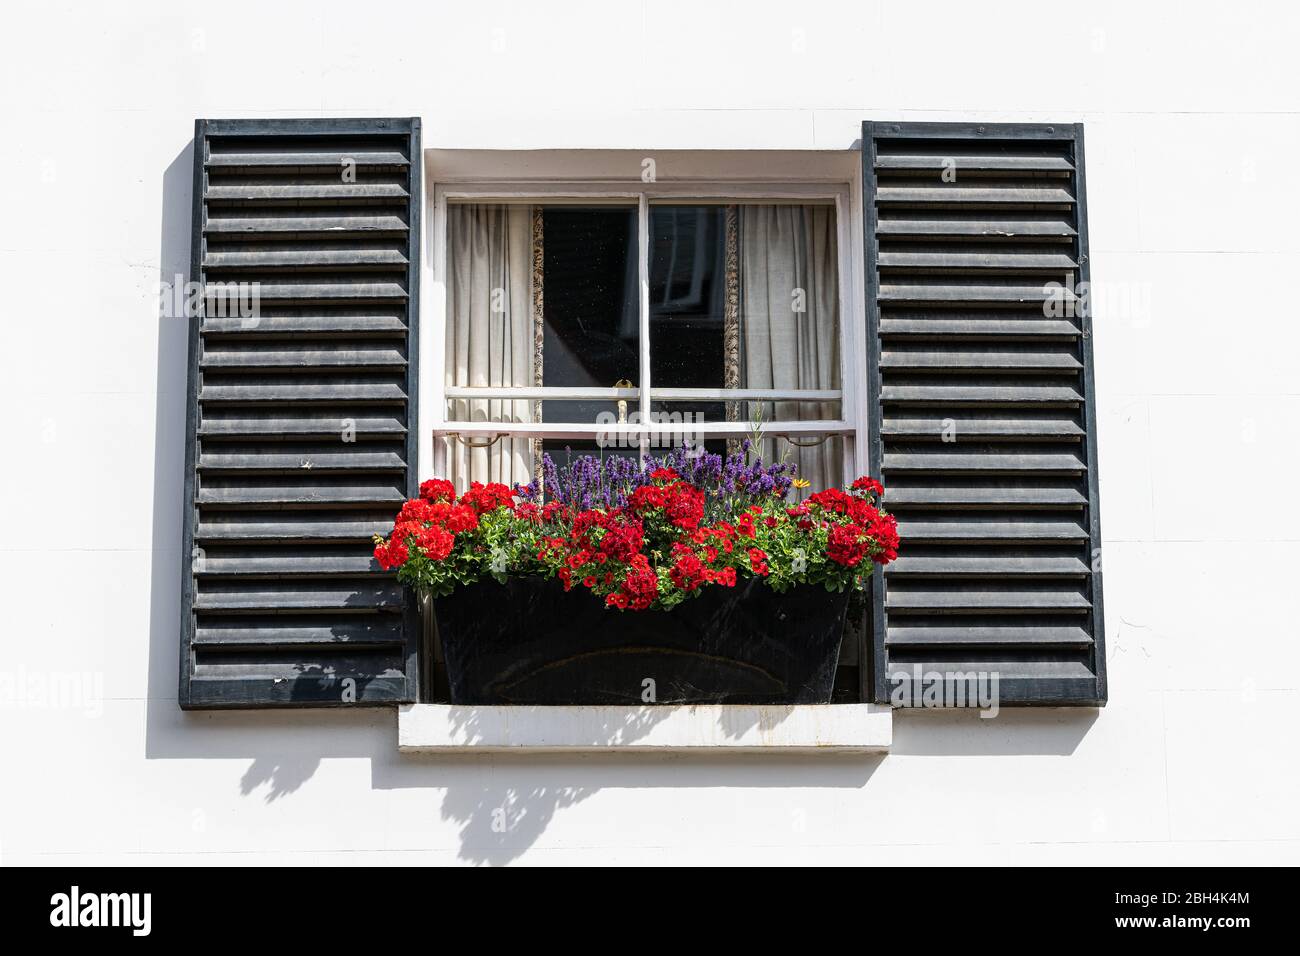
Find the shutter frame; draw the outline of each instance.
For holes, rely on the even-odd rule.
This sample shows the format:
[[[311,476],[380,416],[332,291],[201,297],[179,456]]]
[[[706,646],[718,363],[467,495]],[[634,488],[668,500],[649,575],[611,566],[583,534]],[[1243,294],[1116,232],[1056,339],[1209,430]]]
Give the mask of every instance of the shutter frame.
[[[1085,288],[1091,288],[1083,124],[904,123],[864,121],[862,143],[869,415],[868,465],[871,474],[884,476],[886,488],[885,506],[906,515],[907,508],[890,507],[883,396],[886,373],[882,368],[880,225],[878,159],[881,142],[951,141],[954,146],[977,147],[986,142],[1014,146],[1025,144],[1064,147],[1072,163],[1074,237],[1068,245],[1075,262],[1074,279]],[[1035,676],[1036,665],[1050,662],[1051,645],[1011,645],[1024,657],[1000,676],[1000,704],[1104,706],[1108,696],[1105,653],[1096,423],[1095,372],[1092,350],[1092,321],[1090,296],[1076,316],[1079,403],[1078,420],[1083,430],[1080,445],[1086,471],[1079,488],[1087,493],[1081,525],[1085,535],[1087,570],[1080,578],[1088,603],[1086,626],[1091,642],[1085,655],[1089,677]],[[891,660],[888,641],[890,610],[887,601],[889,569],[872,576],[870,620],[872,631],[870,696],[876,703],[890,703],[892,685],[890,665],[909,670],[916,661],[900,664]],[[962,352],[997,351],[997,343],[974,341],[960,344]],[[937,661],[921,664],[924,671],[971,668]],[[940,648],[963,648],[956,625],[952,644],[935,641]],[[959,577],[949,576],[945,583],[956,593]],[[906,557],[909,542],[905,533],[899,556]],[[943,347],[943,335],[935,331],[936,350]],[[962,305],[932,306],[936,313]],[[945,585],[942,574],[929,579]],[[1012,179],[1015,172],[1008,170],[1004,178]]]
[[[189,317],[185,461],[178,704],[182,709],[391,705],[420,699],[422,629],[418,602],[410,591],[391,582],[389,611],[377,604],[352,619],[356,627],[333,630],[348,620],[347,611],[304,600],[297,606],[229,611],[225,619],[256,630],[258,624],[288,627],[308,621],[320,631],[330,627],[332,638],[320,641],[306,636],[283,643],[251,641],[227,644],[218,639],[202,642],[207,651],[244,653],[245,672],[210,680],[196,673],[198,613],[220,620],[212,611],[199,608],[201,589],[194,562],[202,513],[200,495],[203,362],[206,318]],[[391,279],[400,276],[405,292],[386,307],[401,319],[393,335],[373,339],[405,352],[401,400],[388,400],[381,407],[400,415],[403,439],[387,441],[389,453],[400,448],[404,467],[374,466],[392,476],[392,492],[408,499],[418,492],[418,317],[422,196],[421,122],[419,118],[199,120],[195,121],[190,281],[206,283],[210,144],[223,138],[280,146],[289,154],[308,139],[317,144],[337,137],[343,150],[349,137],[380,138],[405,153],[405,175],[388,171],[406,197],[390,192],[388,206],[406,217],[404,236],[387,236],[405,258],[405,268],[383,270]],[[308,256],[298,262],[262,263],[245,267],[278,272],[299,279],[333,275],[340,283],[363,266],[359,258],[346,258],[346,241],[333,270],[319,266],[302,269]],[[332,168],[317,157],[307,167],[268,159],[258,170],[240,167],[244,174],[282,175],[284,186],[303,182],[302,177]],[[295,343],[310,344],[316,335],[367,338],[372,331],[340,321],[325,331],[273,332],[271,341],[291,348]],[[350,583],[381,581],[372,559],[370,570],[357,570],[358,555],[353,555],[347,571],[327,570],[316,581],[340,580],[340,591]],[[305,286],[287,300],[292,308],[303,309],[321,302],[326,314],[340,299]],[[337,501],[337,517],[363,522],[357,511],[387,509],[396,512],[398,501],[356,503],[355,507]],[[267,590],[312,581],[311,569],[263,575]],[[294,536],[279,537],[269,530],[252,536],[257,546],[284,547],[292,561]],[[318,208],[336,206],[351,210],[384,200],[318,196]],[[314,205],[303,196],[261,200],[284,217],[291,208]],[[266,442],[285,437],[270,430],[231,431],[231,441]],[[282,517],[292,514],[290,510],[231,507],[222,513]],[[364,664],[368,652],[378,660],[382,648],[388,661],[381,674]],[[296,369],[321,374],[329,369],[303,356]],[[310,421],[310,405],[293,405],[293,396],[274,406],[298,411]],[[340,396],[322,399],[349,413],[355,400]],[[237,199],[226,208],[256,208],[257,200]],[[298,545],[333,545],[334,538],[309,539]],[[345,540],[356,551],[362,539],[351,530]],[[385,307],[359,295],[361,310],[371,304],[380,313]],[[344,693],[346,678],[353,678],[354,699]],[[274,672],[287,665],[301,671],[296,675]],[[258,336],[235,336],[235,340],[256,344]],[[234,578],[253,573],[250,568],[229,573]],[[350,469],[343,455],[334,467]],[[310,482],[310,470],[295,473]],[[310,441],[306,428],[297,438]],[[288,475],[282,463],[272,469]],[[315,673],[306,667],[324,663]],[[381,634],[381,622],[392,634]]]

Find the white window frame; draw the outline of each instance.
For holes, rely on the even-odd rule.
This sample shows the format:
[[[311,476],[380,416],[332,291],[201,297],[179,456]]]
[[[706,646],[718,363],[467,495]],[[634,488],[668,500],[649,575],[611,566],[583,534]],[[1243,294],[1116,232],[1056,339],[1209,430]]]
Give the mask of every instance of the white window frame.
[[[421,316],[420,461],[422,475],[447,475],[449,442],[461,436],[471,441],[501,436],[570,439],[616,434],[641,437],[643,446],[656,435],[681,433],[682,424],[654,424],[650,415],[651,401],[792,399],[841,402],[839,419],[765,422],[764,435],[803,438],[821,435],[840,435],[844,443],[844,481],[866,471],[867,445],[865,329],[860,269],[860,192],[857,184],[836,178],[814,181],[737,181],[703,178],[653,183],[615,183],[596,179],[580,181],[522,180],[462,181],[430,184],[429,233],[425,304]],[[448,388],[444,369],[447,304],[447,206],[461,202],[492,203],[635,205],[638,210],[640,381],[650,388],[490,387]],[[839,273],[840,389],[809,390],[658,388],[650,378],[649,237],[649,205],[673,201],[727,204],[762,203],[826,203],[835,207]],[[637,424],[451,422],[446,418],[449,398],[636,400],[640,414]],[[751,422],[716,422],[691,427],[691,433],[711,438],[746,435],[752,430]]]

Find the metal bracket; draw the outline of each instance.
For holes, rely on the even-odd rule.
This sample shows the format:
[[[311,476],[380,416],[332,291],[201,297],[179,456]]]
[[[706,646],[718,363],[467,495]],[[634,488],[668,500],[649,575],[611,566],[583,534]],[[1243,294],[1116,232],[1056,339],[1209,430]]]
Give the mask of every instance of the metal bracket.
[[[483,449],[491,447],[497,443],[504,435],[499,433],[485,439],[474,439],[466,437],[457,432],[447,433],[447,437],[464,445],[465,447],[473,449]]]
[[[620,424],[625,424],[627,420],[627,413],[628,403],[625,399],[617,401],[618,415],[618,420]],[[636,386],[629,380],[624,378],[615,382],[613,387],[618,388],[632,388]]]
[[[824,435],[808,440],[798,440],[788,435],[780,435],[786,442],[793,446],[801,448],[811,448],[819,446],[825,443],[830,436]]]

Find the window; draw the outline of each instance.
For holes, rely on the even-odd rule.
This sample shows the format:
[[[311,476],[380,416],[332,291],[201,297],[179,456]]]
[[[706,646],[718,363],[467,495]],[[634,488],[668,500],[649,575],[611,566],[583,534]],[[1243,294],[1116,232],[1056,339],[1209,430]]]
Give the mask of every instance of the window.
[[[419,118],[197,121],[192,278],[209,288],[250,283],[260,289],[260,313],[251,318],[207,311],[190,327],[179,701],[184,708],[379,705],[430,700],[430,661],[416,604],[374,564],[372,536],[391,527],[393,511],[432,474],[526,480],[547,446],[635,454],[687,438],[725,446],[763,422],[765,456],[792,454],[813,485],[866,472],[883,478],[907,551],[873,582],[867,632],[842,646],[841,666],[858,668],[858,699],[886,703],[896,675],[998,672],[1002,703],[1095,705],[1106,700],[1091,315],[1083,126],[1066,124],[864,123],[860,150],[657,152],[672,181],[638,182],[639,153],[601,150],[538,152],[422,149]],[[355,162],[358,180],[336,178]]]
[[[435,439],[433,469],[464,487],[471,481],[528,482],[537,472],[542,453],[639,456],[690,443],[721,452],[756,434],[765,460],[790,459],[815,490],[852,476],[859,434],[853,367],[844,278],[846,186],[746,187],[699,184],[618,191],[597,185],[505,188],[499,185],[445,187],[435,194],[435,235],[443,240],[433,284],[443,292],[430,332],[442,349],[430,410]]]

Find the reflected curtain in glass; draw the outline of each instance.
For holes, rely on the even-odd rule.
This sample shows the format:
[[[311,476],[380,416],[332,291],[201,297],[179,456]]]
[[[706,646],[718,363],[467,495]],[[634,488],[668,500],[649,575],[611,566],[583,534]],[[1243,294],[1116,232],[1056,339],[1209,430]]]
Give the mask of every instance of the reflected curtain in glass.
[[[751,389],[840,389],[840,362],[838,258],[834,207],[828,206],[743,205],[739,217],[740,357],[740,386]],[[780,438],[764,439],[762,455],[769,462],[786,455],[798,465],[799,476],[811,482],[813,491],[843,482],[842,441],[830,439],[812,447],[795,447]],[[763,418],[765,422],[799,419],[838,419],[841,415],[841,402],[764,402]]]
[[[448,305],[446,326],[445,377],[447,386],[532,386],[534,382],[534,330],[532,296],[532,206],[455,204],[448,206]],[[533,472],[529,440],[502,438],[487,448],[474,448],[453,440],[448,451],[449,477],[462,491],[472,481],[527,482]],[[526,423],[533,421],[533,402],[492,399],[459,399],[449,402],[449,415],[456,420]]]

